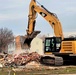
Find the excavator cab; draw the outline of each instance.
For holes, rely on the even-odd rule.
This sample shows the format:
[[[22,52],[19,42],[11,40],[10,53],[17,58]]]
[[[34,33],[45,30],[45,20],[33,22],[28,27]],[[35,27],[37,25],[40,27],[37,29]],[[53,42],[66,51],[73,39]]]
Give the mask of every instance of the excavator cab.
[[[59,52],[61,48],[61,41],[62,43],[61,37],[47,37],[46,39],[45,37],[44,50],[45,55],[46,53],[50,53],[53,52],[51,53]]]

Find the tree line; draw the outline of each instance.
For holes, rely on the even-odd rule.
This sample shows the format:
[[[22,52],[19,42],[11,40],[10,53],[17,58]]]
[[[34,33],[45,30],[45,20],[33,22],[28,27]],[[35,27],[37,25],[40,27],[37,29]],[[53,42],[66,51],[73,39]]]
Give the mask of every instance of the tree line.
[[[0,28],[0,52],[4,52],[2,51],[6,50],[7,46],[8,46],[8,44],[14,40],[14,36],[12,30],[11,30],[7,28]]]

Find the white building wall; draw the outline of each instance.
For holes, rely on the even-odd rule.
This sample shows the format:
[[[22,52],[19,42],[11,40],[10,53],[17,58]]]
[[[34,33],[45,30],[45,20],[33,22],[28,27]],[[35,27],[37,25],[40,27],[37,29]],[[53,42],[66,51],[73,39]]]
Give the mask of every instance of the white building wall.
[[[15,50],[16,46],[15,48],[15,42],[11,42],[8,46],[8,54],[12,54]]]
[[[42,55],[44,54],[43,47],[43,43],[42,39],[36,37],[36,38],[33,39],[31,43],[30,53],[31,52],[36,52]]]

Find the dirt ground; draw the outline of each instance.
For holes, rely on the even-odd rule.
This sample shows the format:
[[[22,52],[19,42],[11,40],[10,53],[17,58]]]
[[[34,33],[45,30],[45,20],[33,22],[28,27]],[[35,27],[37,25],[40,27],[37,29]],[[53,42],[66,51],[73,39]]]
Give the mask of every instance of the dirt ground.
[[[39,66],[36,66],[37,64],[36,65],[30,65],[28,64],[27,66],[29,67],[27,67],[26,66],[24,67],[24,66],[19,66],[19,67],[13,68],[13,67],[4,67],[4,68],[0,68],[0,75],[76,75],[76,66],[73,65],[69,65],[69,66],[44,66],[44,65],[39,65]],[[34,63],[34,62],[31,62]],[[29,66],[28,65],[29,65]]]

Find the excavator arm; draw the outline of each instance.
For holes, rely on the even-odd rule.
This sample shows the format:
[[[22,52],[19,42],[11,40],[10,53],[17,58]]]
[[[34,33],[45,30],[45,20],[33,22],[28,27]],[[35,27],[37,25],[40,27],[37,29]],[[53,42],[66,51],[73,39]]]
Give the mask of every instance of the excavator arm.
[[[36,2],[35,1],[31,1],[29,9],[28,22],[28,23],[27,35],[32,35],[33,31],[34,32],[36,20],[36,13],[38,13],[34,10],[33,5],[36,5]]]
[[[29,9],[28,22],[28,27],[26,31],[27,31],[27,36],[26,34],[24,44],[29,46],[30,48],[30,44],[33,38],[34,38],[41,32],[39,31],[35,31],[36,16],[37,12],[34,10],[33,5],[36,5],[36,1],[35,0],[33,1],[31,0],[30,4]]]
[[[28,21],[28,25],[27,34],[27,38],[24,43],[27,43],[28,43],[31,37],[31,41],[30,42],[31,42],[34,37],[36,37],[37,34],[41,32],[39,31],[34,31],[35,29],[36,15],[38,13],[50,24],[54,31],[55,36],[57,37],[61,37],[63,40],[63,34],[61,24],[59,20],[55,14],[53,13],[52,13],[46,9],[43,5],[39,6],[36,4],[36,0],[31,0],[29,8],[29,12]],[[27,41],[28,42],[26,42],[26,41]],[[29,44],[30,44],[30,43],[29,43]]]

